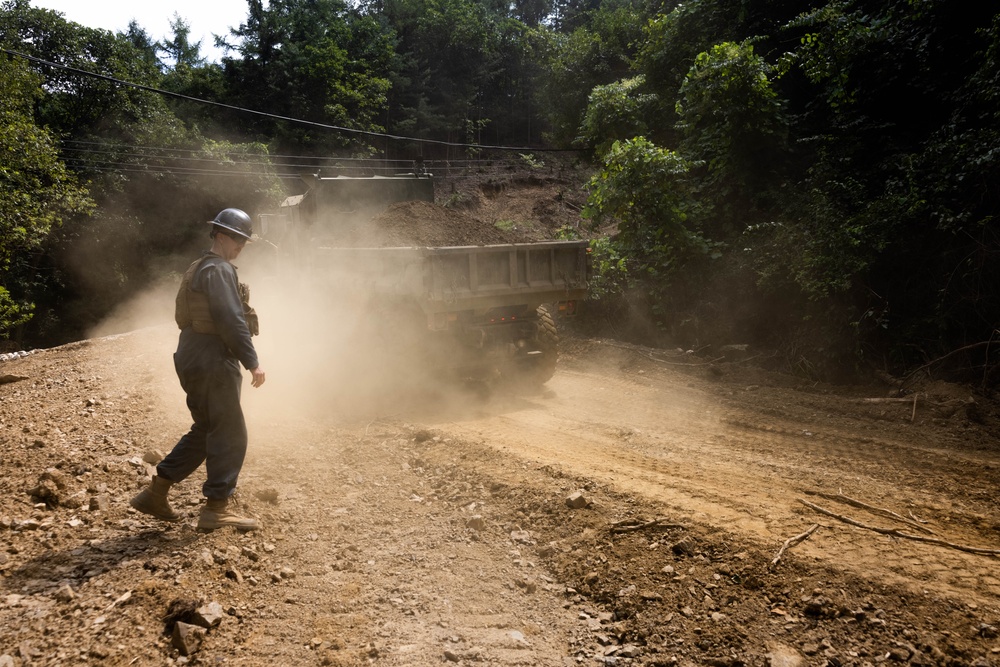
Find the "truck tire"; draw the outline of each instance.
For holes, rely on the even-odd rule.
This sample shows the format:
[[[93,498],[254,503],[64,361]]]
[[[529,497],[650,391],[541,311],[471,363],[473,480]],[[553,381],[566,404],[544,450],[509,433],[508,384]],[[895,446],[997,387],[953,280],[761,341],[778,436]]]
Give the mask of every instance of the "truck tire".
[[[551,379],[555,372],[558,358],[558,334],[554,319],[546,306],[542,305],[537,308],[538,324],[535,342],[536,351],[541,353],[531,355],[519,364],[517,371],[517,381],[528,386],[539,386]]]

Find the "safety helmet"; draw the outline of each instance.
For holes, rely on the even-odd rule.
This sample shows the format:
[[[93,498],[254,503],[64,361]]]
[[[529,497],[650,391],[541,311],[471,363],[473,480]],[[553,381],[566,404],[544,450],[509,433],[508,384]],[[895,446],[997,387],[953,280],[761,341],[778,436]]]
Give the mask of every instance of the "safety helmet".
[[[208,222],[226,231],[232,232],[249,240],[251,239],[253,232],[253,227],[252,220],[248,214],[242,210],[234,208],[227,208],[218,213],[214,220]]]

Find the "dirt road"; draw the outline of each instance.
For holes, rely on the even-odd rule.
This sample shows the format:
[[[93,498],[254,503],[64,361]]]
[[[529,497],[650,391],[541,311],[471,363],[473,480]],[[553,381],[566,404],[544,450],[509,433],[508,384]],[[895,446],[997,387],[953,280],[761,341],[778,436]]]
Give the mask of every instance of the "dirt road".
[[[864,400],[888,395],[884,387],[831,388],[757,370],[753,362],[720,362],[588,339],[567,339],[560,369],[544,390],[534,392],[434,390],[363,404],[349,385],[338,396],[295,393],[275,364],[263,389],[244,393],[252,446],[240,485],[240,503],[265,524],[259,533],[194,532],[200,478],[175,487],[174,502],[189,518],[180,526],[161,525],[127,507],[158,454],[165,452],[189,424],[168,360],[175,332],[167,326],[50,350],[0,365],[0,374],[14,378],[0,385],[0,540],[0,665],[133,664],[346,665],[872,665],[887,661],[917,665],[1000,665],[1000,557],[960,549],[1000,550],[1000,449],[995,405],[966,402],[962,388],[927,384],[918,404]],[[189,609],[214,602],[222,609],[221,621],[188,645],[173,639],[174,620],[192,620]],[[820,528],[772,562],[784,542],[816,524]],[[822,514],[802,500],[842,517]]]

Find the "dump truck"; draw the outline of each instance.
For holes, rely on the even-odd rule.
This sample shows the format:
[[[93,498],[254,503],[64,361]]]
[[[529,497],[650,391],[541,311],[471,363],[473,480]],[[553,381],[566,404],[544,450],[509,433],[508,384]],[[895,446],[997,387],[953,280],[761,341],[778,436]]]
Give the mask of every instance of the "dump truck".
[[[376,234],[365,234],[366,221],[395,202],[434,201],[434,181],[426,173],[391,176],[310,178],[307,192],[287,198],[277,213],[262,217],[261,235],[276,246],[280,261],[312,276],[325,276],[331,290],[365,303],[366,320],[370,327],[364,337],[386,355],[418,361],[426,371],[469,380],[489,381],[501,379],[539,385],[553,377],[558,357],[557,318],[573,315],[588,289],[588,243],[584,241],[555,241],[485,245],[422,246],[418,244],[389,246],[369,242]]]

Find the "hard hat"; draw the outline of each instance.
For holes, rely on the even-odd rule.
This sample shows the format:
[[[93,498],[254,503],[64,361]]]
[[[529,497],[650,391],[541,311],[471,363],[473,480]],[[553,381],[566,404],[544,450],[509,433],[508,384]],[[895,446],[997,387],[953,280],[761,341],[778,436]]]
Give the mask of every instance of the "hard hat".
[[[208,222],[209,223],[250,240],[253,233],[253,229],[252,220],[248,214],[242,210],[234,208],[227,208],[218,213],[214,220]]]

